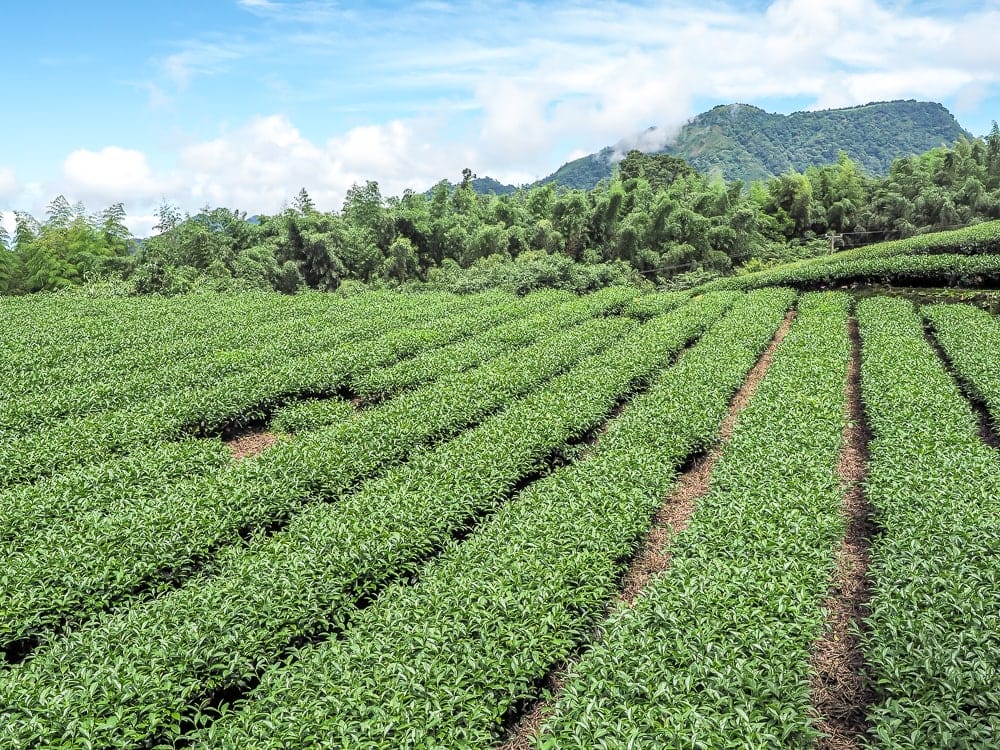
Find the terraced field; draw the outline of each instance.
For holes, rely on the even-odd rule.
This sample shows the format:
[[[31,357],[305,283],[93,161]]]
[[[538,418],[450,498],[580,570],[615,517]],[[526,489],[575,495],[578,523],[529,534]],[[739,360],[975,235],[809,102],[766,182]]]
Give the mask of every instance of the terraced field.
[[[865,299],[744,280],[738,289],[644,296],[614,288],[581,297],[555,291],[528,295],[366,294],[107,300],[55,295],[0,300],[0,648],[0,748],[990,748],[1000,744],[1000,320],[964,303],[922,306],[886,295]]]

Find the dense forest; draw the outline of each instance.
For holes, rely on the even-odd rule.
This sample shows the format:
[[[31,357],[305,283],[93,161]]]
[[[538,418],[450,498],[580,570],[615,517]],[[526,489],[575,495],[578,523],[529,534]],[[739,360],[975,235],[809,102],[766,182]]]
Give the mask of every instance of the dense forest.
[[[827,234],[841,235],[836,243],[849,246],[1000,218],[1000,131],[996,124],[986,139],[961,138],[952,145],[894,161],[885,177],[874,177],[844,152],[834,163],[747,184],[704,175],[680,157],[630,151],[609,178],[590,191],[541,185],[504,195],[477,194],[470,169],[456,187],[444,180],[428,192],[385,198],[374,181],[351,188],[339,212],[318,211],[304,188],[280,214],[250,217],[237,209],[206,207],[195,215],[183,215],[169,202],[160,206],[155,236],[137,241],[125,227],[125,210],[120,202],[94,215],[60,196],[51,202],[42,221],[18,212],[13,237],[0,230],[0,293],[19,294],[98,282],[120,293],[178,293],[198,289],[345,290],[357,285],[422,285],[464,292],[499,286],[520,293],[547,286],[585,291],[618,282],[651,283],[680,289],[721,275],[745,272],[830,250]]]
[[[754,181],[779,176],[791,169],[799,171],[836,161],[840,151],[845,152],[874,176],[885,176],[896,158],[926,151],[970,136],[950,112],[939,103],[907,100],[875,103],[847,108],[777,114],[746,104],[720,105],[695,117],[674,134],[668,134],[651,127],[641,138],[648,143],[664,142],[660,151],[684,159],[700,172],[720,176],[728,180]],[[628,148],[619,144],[565,164],[538,184],[552,182],[572,188],[591,189],[600,181],[611,177],[616,157]]]

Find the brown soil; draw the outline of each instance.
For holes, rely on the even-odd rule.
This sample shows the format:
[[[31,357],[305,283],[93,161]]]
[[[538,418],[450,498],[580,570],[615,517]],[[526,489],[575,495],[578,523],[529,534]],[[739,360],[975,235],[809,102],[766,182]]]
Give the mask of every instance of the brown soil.
[[[849,323],[852,346],[852,355],[846,389],[849,417],[837,471],[846,490],[842,507],[848,522],[847,530],[838,553],[838,560],[825,606],[828,613],[827,629],[822,639],[815,644],[812,660],[811,692],[817,727],[824,735],[816,744],[818,750],[861,750],[867,729],[866,714],[873,697],[864,675],[864,662],[857,634],[866,614],[870,594],[866,577],[869,559],[869,542],[872,532],[870,517],[871,509],[865,497],[863,485],[866,474],[869,436],[860,397],[860,351],[856,320]]]
[[[235,460],[241,460],[258,455],[274,445],[280,438],[277,434],[269,432],[252,432],[237,436],[224,442],[232,453]]]
[[[747,405],[769,368],[775,351],[790,329],[796,313],[790,310],[772,341],[749,374],[744,384],[734,397],[720,430],[718,447],[695,462],[693,466],[678,477],[674,490],[655,515],[650,529],[622,579],[618,602],[630,607],[653,576],[669,567],[670,557],[668,546],[673,536],[685,528],[695,507],[695,501],[707,493],[713,468],[721,453],[722,446],[730,439],[739,414]],[[529,750],[533,747],[542,724],[549,714],[549,703],[540,699],[530,707],[497,747],[501,750]],[[549,694],[557,695],[569,665],[561,665],[551,673],[548,683]]]
[[[671,558],[667,549],[671,538],[686,527],[694,510],[696,500],[704,496],[708,491],[713,470],[724,445],[730,438],[739,415],[749,402],[770,367],[775,351],[790,329],[795,313],[789,312],[772,341],[749,374],[743,385],[733,398],[720,430],[718,446],[696,461],[693,466],[678,477],[674,491],[654,516],[653,524],[637,555],[633,559],[623,578],[620,599],[631,606],[653,576],[667,569]]]
[[[532,704],[526,712],[513,727],[501,743],[497,746],[497,750],[534,750],[536,746],[536,740],[542,724],[549,714],[549,703],[543,700],[538,700]],[[563,664],[552,671],[547,683],[547,687],[550,694],[557,695],[562,689],[568,665]]]

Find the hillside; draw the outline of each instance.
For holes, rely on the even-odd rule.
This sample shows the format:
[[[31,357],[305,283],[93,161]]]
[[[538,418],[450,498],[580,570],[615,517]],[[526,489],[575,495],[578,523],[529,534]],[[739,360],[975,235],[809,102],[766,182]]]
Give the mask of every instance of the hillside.
[[[791,169],[801,171],[810,166],[835,162],[839,151],[845,151],[873,175],[885,175],[894,158],[924,152],[941,145],[949,145],[967,133],[948,110],[940,104],[908,100],[876,103],[852,108],[793,113],[789,115],[769,113],[757,107],[743,104],[720,105],[693,118],[661,152],[683,158],[704,174],[720,174],[728,180],[757,180],[779,175]],[[607,147],[596,153],[568,162],[537,184],[554,183],[572,188],[589,189],[611,175],[616,154],[622,154],[626,147]]]
[[[624,285],[581,296],[553,289],[526,295],[391,292],[102,297],[60,293],[4,299],[0,359],[9,369],[0,383],[0,541],[5,566],[0,598],[0,747],[11,750],[143,747],[279,750],[292,747],[538,748],[663,747],[990,748],[1000,716],[995,676],[1000,668],[1000,560],[995,552],[1000,503],[1000,318],[974,304],[916,304],[892,291],[871,296],[807,288],[908,270],[911,260],[945,260],[929,283],[949,282],[957,260],[980,259],[997,280],[1000,221],[969,229],[875,245],[691,294],[642,293]],[[807,269],[835,265],[821,278]]]
[[[493,178],[488,177],[476,177],[471,180],[471,186],[474,192],[480,195],[510,195],[517,191],[518,186],[508,184],[504,184]],[[449,190],[453,190],[461,184],[448,181]],[[430,196],[436,188],[432,187],[425,191],[425,195]]]

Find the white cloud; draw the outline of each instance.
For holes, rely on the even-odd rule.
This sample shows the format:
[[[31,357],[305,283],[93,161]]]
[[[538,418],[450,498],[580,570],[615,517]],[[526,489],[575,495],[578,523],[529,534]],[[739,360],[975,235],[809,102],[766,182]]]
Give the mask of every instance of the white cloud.
[[[974,83],[975,79],[964,71],[945,68],[914,68],[903,72],[887,71],[834,76],[827,79],[828,85],[816,104],[816,108],[828,108],[845,106],[878,100],[908,98],[939,100],[945,96],[959,93]]]
[[[12,199],[20,192],[21,188],[20,184],[13,170],[14,169],[0,167],[0,202],[6,202]]]
[[[162,196],[193,212],[206,203],[259,212],[275,212],[304,185],[321,208],[337,209],[351,184],[374,178],[387,195],[428,187],[442,177],[457,179],[463,167],[516,184],[549,174],[560,163],[610,144],[651,149],[664,145],[693,113],[694,101],[759,103],[772,97],[795,98],[816,109],[896,98],[951,99],[958,106],[976,108],[1000,82],[1000,47],[994,40],[1000,13],[994,8],[930,16],[904,0],[776,0],[763,10],[714,0],[707,3],[599,2],[498,4],[481,14],[469,4],[430,1],[367,13],[360,22],[332,1],[239,0],[249,23],[260,22],[259,36],[242,27],[231,36],[211,35],[185,43],[157,62],[161,77],[148,85],[152,103],[183,112],[183,90],[197,76],[241,70],[243,60],[266,85],[253,91],[262,112],[297,112],[257,116],[221,130],[216,137],[193,139],[166,156],[175,162],[165,170],[153,170],[145,153],[113,146],[97,151],[77,150],[64,160],[62,180],[46,185],[45,201],[58,192],[99,205],[126,199],[137,231],[151,223],[153,206]],[[324,133],[314,112],[351,112],[337,132]],[[273,64],[284,59],[330,72],[325,82]],[[26,201],[27,189],[8,179],[7,193]],[[409,109],[393,108],[398,99],[410,102]],[[379,114],[362,115],[373,101]],[[0,198],[4,197],[4,172],[0,171]]]
[[[161,74],[179,90],[185,89],[194,76],[220,72],[227,64],[245,58],[253,52],[251,46],[237,39],[223,39],[221,40],[199,40],[187,42],[182,50],[168,56],[160,62]]]
[[[68,155],[63,164],[62,192],[90,203],[110,203],[126,199],[139,201],[152,199],[176,187],[176,183],[170,179],[154,176],[150,168],[145,154],[139,151],[110,146],[97,151],[77,150]]]
[[[953,12],[945,17],[922,17],[905,5],[863,0],[776,0],[763,12],[726,9],[697,13],[695,6],[620,4],[606,10],[579,5],[542,19],[535,35],[505,52],[523,62],[509,75],[470,71],[482,115],[478,151],[491,164],[526,157],[534,161],[562,143],[588,143],[592,150],[632,133],[644,133],[649,125],[661,126],[652,135],[668,138],[691,114],[694,97],[751,103],[771,97],[805,98],[816,108],[853,105],[898,98],[981,100],[991,84],[1000,81],[1000,46],[993,41],[1000,15]]]
[[[158,224],[159,218],[152,214],[145,214],[136,216],[130,215],[126,216],[124,223],[134,237],[142,238],[152,236],[154,233],[153,227]]]
[[[0,225],[6,230],[8,237],[13,238],[16,227],[16,218],[13,211],[0,210]]]
[[[320,0],[294,0],[286,2],[271,0],[238,0],[238,5],[247,11],[255,15],[272,20],[295,23],[321,24],[349,15],[348,11],[339,10],[337,3]]]
[[[245,125],[212,140],[190,144],[182,150],[179,162],[179,181],[185,185],[186,194],[180,198],[187,205],[221,205],[261,212],[275,212],[305,186],[318,206],[327,210],[339,208],[345,193],[353,184],[376,179],[384,195],[399,194],[407,188],[422,190],[445,175],[458,176],[471,155],[460,149],[440,149],[432,144],[434,129],[430,123],[394,121],[381,125],[361,126],[320,144],[307,139],[285,115],[273,115],[253,119]]]

